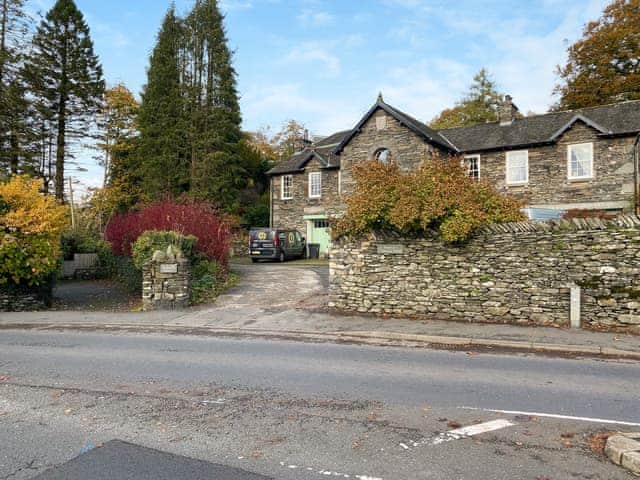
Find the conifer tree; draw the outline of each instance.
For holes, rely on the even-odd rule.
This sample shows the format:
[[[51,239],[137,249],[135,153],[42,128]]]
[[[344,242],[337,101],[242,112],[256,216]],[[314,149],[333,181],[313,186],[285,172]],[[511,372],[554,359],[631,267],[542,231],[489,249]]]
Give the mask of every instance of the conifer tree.
[[[28,147],[28,115],[29,103],[26,98],[25,87],[21,73],[21,68],[28,30],[28,22],[29,18],[24,9],[24,0],[0,0],[0,172],[5,175],[29,172],[30,166],[26,161],[30,158]]]
[[[185,58],[188,63],[185,67],[185,85],[191,127],[189,133],[191,160],[190,174],[192,195],[212,202],[228,210],[237,208],[239,192],[247,184],[247,174],[242,155],[244,139],[241,130],[241,117],[236,82],[236,73],[232,64],[232,54],[228,48],[223,16],[220,11],[216,0],[197,0],[193,9],[186,20]]]
[[[58,199],[64,202],[64,168],[69,156],[69,145],[72,138],[85,135],[99,108],[105,86],[101,66],[94,51],[89,29],[83,15],[72,0],[58,0],[40,24],[33,38],[31,51],[25,65],[25,73],[29,86],[44,117],[54,123],[56,136],[55,147],[55,192]]]
[[[142,95],[142,101],[138,117],[138,127],[140,135],[137,153],[142,170],[144,190],[152,196],[179,195],[189,189],[189,165],[187,155],[187,133],[185,113],[185,104],[182,93],[181,49],[183,32],[181,22],[175,14],[175,7],[171,6],[165,17],[157,39],[156,45],[150,58],[150,65],[147,73],[148,79]]]
[[[482,68],[474,77],[471,85],[462,100],[452,108],[443,110],[436,118],[431,121],[430,126],[436,129],[441,129],[457,127],[481,123],[498,121],[498,109],[501,103],[502,95],[497,91],[495,83],[486,69]]]

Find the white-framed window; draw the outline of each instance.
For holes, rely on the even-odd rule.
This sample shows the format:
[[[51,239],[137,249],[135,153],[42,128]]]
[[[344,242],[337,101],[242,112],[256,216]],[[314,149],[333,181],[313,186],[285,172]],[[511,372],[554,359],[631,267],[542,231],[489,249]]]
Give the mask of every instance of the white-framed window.
[[[462,166],[466,169],[468,176],[476,180],[480,180],[480,155],[469,155],[464,157]]]
[[[506,153],[506,185],[520,185],[528,183],[529,179],[529,171],[528,150],[522,150],[518,151],[511,151]]]
[[[322,176],[321,172],[310,172],[309,175],[309,198],[320,198],[322,194]]]
[[[585,143],[581,144],[576,144],[568,145],[567,150],[567,157],[568,179],[570,180],[589,179],[593,177],[593,143]]]
[[[288,200],[293,199],[293,193],[292,189],[293,183],[293,175],[285,175],[281,177],[281,200]]]

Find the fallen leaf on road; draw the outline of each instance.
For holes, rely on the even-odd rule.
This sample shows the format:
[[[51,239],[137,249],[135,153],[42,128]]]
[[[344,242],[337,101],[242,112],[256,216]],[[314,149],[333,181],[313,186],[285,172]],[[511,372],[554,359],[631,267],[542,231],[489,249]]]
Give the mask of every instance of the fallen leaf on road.
[[[468,356],[474,356],[478,355],[478,352],[477,352],[470,351],[466,352]]]
[[[62,393],[58,392],[54,392],[49,395],[53,398],[57,398],[56,399],[61,397],[62,395]]]
[[[606,443],[608,438],[614,434],[614,432],[601,432],[593,435],[588,439],[588,444],[590,449],[594,452],[604,456],[604,452]]]
[[[518,441],[516,441],[515,444],[517,447],[522,447],[523,445],[523,443]]]
[[[9,380],[9,376],[7,375],[0,375],[0,382],[7,381]]]
[[[573,442],[569,441],[570,440],[566,440],[562,442],[562,445],[568,448],[570,448],[574,446]]]
[[[261,458],[265,454],[261,451],[257,450],[251,454],[252,458],[257,459]]]
[[[355,449],[359,449],[361,445],[360,442],[361,441],[355,440],[352,445],[352,449],[357,450]]]
[[[563,433],[561,434],[561,438],[567,439],[574,438],[576,434],[572,432],[567,432],[569,433]]]
[[[69,415],[72,413],[72,409],[66,409],[64,412],[64,414],[68,416]]]
[[[462,426],[461,424],[455,421],[451,421],[446,425],[450,428],[455,429],[461,428]]]
[[[440,422],[446,422],[449,420],[446,418],[438,418],[437,421]]]

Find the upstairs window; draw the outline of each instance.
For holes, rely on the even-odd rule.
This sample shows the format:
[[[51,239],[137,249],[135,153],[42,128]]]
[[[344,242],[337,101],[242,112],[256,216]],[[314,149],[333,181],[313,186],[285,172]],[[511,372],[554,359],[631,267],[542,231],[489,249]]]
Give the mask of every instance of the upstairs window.
[[[289,200],[293,198],[292,185],[293,187],[293,175],[284,175],[281,179],[281,200]]]
[[[520,185],[528,183],[529,179],[529,175],[528,150],[522,150],[520,151],[515,151],[507,152],[506,157],[506,181],[507,185]]]
[[[465,168],[467,172],[468,176],[475,180],[480,180],[480,155],[471,155],[469,156],[465,156],[463,162],[463,168]]]
[[[385,148],[380,148],[382,149],[377,150],[374,155],[374,159],[384,164],[388,164],[391,160],[391,154],[389,150]]]
[[[309,174],[309,198],[320,198],[322,194],[322,179],[321,172],[313,172]]]
[[[570,180],[589,179],[593,177],[593,143],[585,143],[581,144],[568,145],[568,179]]]

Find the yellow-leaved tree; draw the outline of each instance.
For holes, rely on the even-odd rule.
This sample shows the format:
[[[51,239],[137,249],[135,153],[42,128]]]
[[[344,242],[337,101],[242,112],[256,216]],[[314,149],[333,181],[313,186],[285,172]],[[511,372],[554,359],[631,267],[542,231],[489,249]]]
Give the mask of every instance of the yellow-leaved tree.
[[[68,222],[68,208],[61,205],[52,197],[44,195],[40,192],[40,181],[26,176],[16,176],[6,183],[0,183],[0,285],[13,282],[14,284],[32,286],[38,285],[47,279],[57,268],[60,255],[60,237]]]

